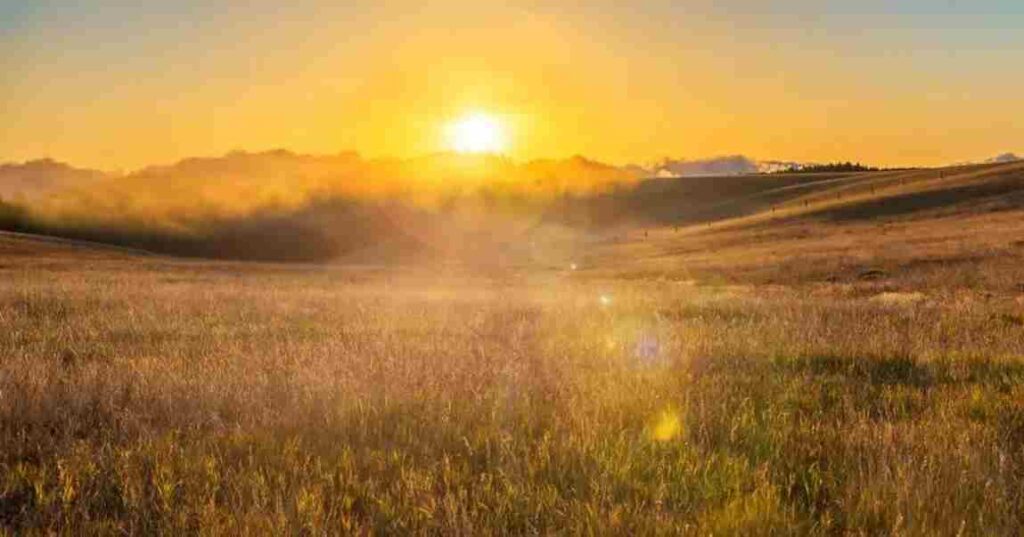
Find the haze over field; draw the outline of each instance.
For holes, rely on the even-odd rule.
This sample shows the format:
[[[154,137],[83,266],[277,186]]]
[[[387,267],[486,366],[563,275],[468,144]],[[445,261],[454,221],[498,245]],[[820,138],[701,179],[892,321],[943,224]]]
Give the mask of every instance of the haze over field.
[[[146,167],[126,174],[80,169],[50,160],[0,166],[0,229],[59,235],[179,255],[252,260],[402,262],[449,261],[492,264],[561,263],[595,234],[608,234],[629,226],[674,225],[749,214],[770,201],[776,202],[839,186],[845,175],[755,173],[799,168],[802,163],[757,162],[741,156],[696,160],[667,160],[647,165],[614,166],[579,157],[518,163],[507,157],[482,153],[443,153],[412,159],[366,159],[353,152],[321,157],[279,150],[259,153],[234,152],[222,157],[187,159],[171,165]],[[990,162],[1009,164],[1016,162],[1012,155],[1003,155]]]
[[[0,535],[1024,535],[1024,159],[1024,3],[1014,0],[799,0],[326,2],[147,1],[0,2],[0,447]]]

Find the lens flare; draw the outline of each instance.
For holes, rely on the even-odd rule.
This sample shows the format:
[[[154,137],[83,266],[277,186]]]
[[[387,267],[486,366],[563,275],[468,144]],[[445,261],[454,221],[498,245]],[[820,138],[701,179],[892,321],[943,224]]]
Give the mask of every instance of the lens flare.
[[[640,365],[650,366],[655,365],[659,362],[659,358],[661,354],[661,345],[656,335],[649,333],[642,332],[637,335],[634,346],[634,357]]]
[[[650,435],[653,440],[661,442],[666,442],[677,438],[682,432],[683,428],[681,418],[676,410],[668,409],[659,413],[650,431]]]

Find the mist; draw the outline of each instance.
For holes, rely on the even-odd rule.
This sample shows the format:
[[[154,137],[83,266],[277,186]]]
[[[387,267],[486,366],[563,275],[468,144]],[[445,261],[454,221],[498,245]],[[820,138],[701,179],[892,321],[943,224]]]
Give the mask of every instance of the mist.
[[[495,155],[438,154],[414,159],[365,159],[352,152],[319,157],[279,150],[255,153],[236,152],[220,157],[187,159],[169,166],[154,166],[123,174],[78,170],[59,163],[47,162],[49,180],[33,182],[30,196],[8,192],[0,209],[0,228],[118,245],[174,255],[268,261],[455,261],[482,264],[510,264],[560,259],[572,248],[565,227],[544,217],[555,201],[567,197],[588,197],[637,183],[640,173],[579,157],[518,163]],[[28,163],[23,168],[40,168],[39,163]],[[8,176],[22,169],[10,167]]]

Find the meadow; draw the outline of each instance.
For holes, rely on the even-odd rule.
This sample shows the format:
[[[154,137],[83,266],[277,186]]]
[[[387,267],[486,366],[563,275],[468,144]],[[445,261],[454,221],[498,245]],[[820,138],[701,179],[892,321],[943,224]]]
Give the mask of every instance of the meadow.
[[[963,534],[1021,534],[1024,528],[1024,219],[1020,166],[937,176],[933,173],[873,174],[750,199],[749,209],[704,222],[643,221],[624,231],[588,235],[569,264],[497,267],[248,263],[181,259],[8,234],[0,237],[0,530],[10,534],[392,534]]]

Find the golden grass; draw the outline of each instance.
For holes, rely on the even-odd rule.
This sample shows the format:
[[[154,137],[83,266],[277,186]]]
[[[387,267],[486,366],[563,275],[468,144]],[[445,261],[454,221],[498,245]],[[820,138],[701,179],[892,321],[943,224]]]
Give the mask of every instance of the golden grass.
[[[486,275],[425,270],[180,261],[0,236],[0,533],[321,534],[355,533],[902,534],[1019,534],[1024,531],[1024,223],[1021,212],[968,210],[872,220],[829,221],[812,204],[719,224],[641,229],[626,241],[594,242],[576,270],[512,270]]]
[[[0,283],[0,522],[11,533],[279,533],[418,532],[457,533],[608,532],[631,533],[1018,533],[1024,529],[1024,312],[1013,296],[986,296],[983,290],[927,291],[916,300],[874,300],[877,282],[784,286],[681,284],[673,281],[615,279],[576,273],[535,273],[513,278],[438,278],[414,272],[183,262],[74,253],[48,256],[7,255]]]

